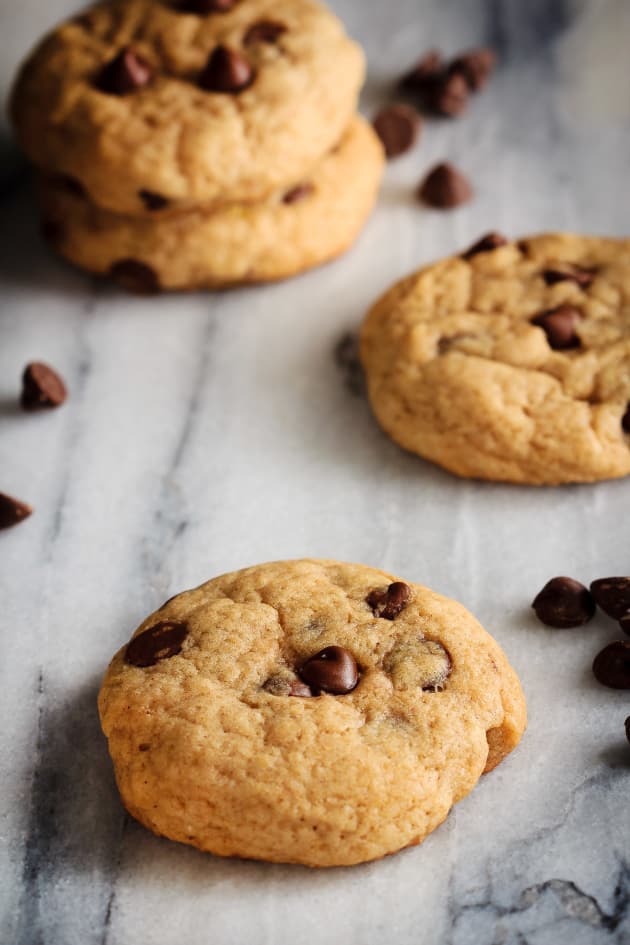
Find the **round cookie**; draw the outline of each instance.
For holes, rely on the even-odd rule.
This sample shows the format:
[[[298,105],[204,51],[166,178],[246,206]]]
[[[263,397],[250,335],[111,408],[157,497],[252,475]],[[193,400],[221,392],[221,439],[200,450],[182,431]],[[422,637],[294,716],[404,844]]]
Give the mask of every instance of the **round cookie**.
[[[266,564],[225,575],[172,599],[140,626],[130,643],[115,655],[99,694],[99,709],[123,802],[131,814],[154,832],[219,855],[321,866],[349,865],[377,858],[422,841],[473,787],[482,773],[496,766],[518,743],[526,725],[525,703],[518,679],[501,649],[464,607],[419,585],[402,583],[379,569],[330,561],[304,560]]]
[[[12,94],[11,113],[20,144],[33,163],[48,171],[68,175],[95,203],[121,213],[150,214],[196,203],[257,200],[307,174],[323,154],[339,140],[355,108],[365,71],[362,50],[346,36],[339,20],[315,0],[239,0],[224,12],[198,13],[188,11],[204,4],[177,0],[110,0],[88,10],[50,33],[24,63]]]
[[[382,146],[368,123],[356,116],[339,145],[322,160],[308,180],[261,203],[233,205],[209,211],[202,209],[185,211],[154,220],[120,216],[101,209],[56,180],[42,183],[41,198],[44,221],[43,232],[62,255],[82,268],[100,274],[108,274],[134,292],[222,286],[284,278],[332,259],[347,249],[360,232],[376,200],[383,164]]]
[[[438,262],[399,282],[369,311],[361,331],[361,359],[366,372],[370,403],[381,426],[397,443],[461,476],[533,484],[591,482],[630,474],[630,241],[563,234],[540,235],[513,243],[491,233],[463,255]]]

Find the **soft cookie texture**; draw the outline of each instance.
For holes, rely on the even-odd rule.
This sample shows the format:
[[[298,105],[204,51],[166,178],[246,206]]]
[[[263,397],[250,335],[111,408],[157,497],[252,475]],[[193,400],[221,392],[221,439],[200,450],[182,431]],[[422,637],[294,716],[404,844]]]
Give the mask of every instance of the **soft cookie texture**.
[[[483,772],[492,769],[517,745],[527,722],[520,682],[499,646],[460,604],[373,568],[330,561],[304,560],[266,564],[225,575],[170,600],[140,626],[130,644],[119,651],[107,671],[99,697],[99,709],[122,799],[129,812],[152,831],[216,854],[320,866],[348,865],[378,858],[420,841],[444,820],[453,804],[469,793]]]
[[[112,0],[97,5],[57,28],[36,48],[22,68],[12,95],[11,111],[20,144],[35,166],[70,176],[96,204],[121,213],[149,215],[192,204],[262,199],[278,188],[308,175],[321,156],[339,140],[353,113],[365,72],[362,50],[345,35],[341,22],[316,0],[240,0],[224,12],[189,12],[202,4],[148,0]]]
[[[374,413],[385,431],[403,447],[437,463],[460,476],[534,484],[586,482],[624,476],[630,472],[630,241],[562,234],[541,235],[509,243],[497,234],[490,234],[464,254],[440,261],[399,282],[369,311],[361,331],[361,359],[366,372],[369,396]]]
[[[368,123],[356,116],[340,142],[313,171],[309,178],[257,204],[239,204],[212,210],[189,210],[156,219],[124,217],[96,207],[62,180],[44,179],[40,190],[45,232],[56,250],[76,265],[96,273],[113,276],[131,290],[185,289],[274,280],[289,276],[327,261],[345,251],[357,237],[376,200],[384,160],[382,146]]]

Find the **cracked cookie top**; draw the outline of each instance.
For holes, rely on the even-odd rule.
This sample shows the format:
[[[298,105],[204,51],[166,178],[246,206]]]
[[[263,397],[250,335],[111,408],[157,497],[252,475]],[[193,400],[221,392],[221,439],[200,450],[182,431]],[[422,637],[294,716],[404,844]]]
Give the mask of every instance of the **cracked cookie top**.
[[[225,575],[171,600],[143,623],[130,642],[115,655],[102,686],[98,704],[122,799],[130,812],[153,831],[214,853],[312,865],[343,865],[373,859],[421,841],[472,788],[484,770],[491,770],[518,742],[525,726],[525,706],[520,684],[499,646],[462,606],[421,587],[364,566],[312,560],[270,563]]]
[[[512,243],[491,233],[461,255],[438,262],[401,281],[373,306],[362,327],[361,358],[366,371],[371,404],[381,425],[398,443],[462,476],[537,484],[591,481],[630,474],[630,241],[561,234],[539,235]]]
[[[69,176],[95,203],[118,212],[137,215],[163,213],[194,203],[206,204],[256,200],[306,177],[317,160],[340,139],[354,109],[365,72],[362,50],[347,37],[339,20],[315,0],[237,0],[231,3],[216,3],[146,0],[111,0],[93,7],[54,30],[37,47],[20,70],[12,96],[11,113],[21,147],[39,168]]]

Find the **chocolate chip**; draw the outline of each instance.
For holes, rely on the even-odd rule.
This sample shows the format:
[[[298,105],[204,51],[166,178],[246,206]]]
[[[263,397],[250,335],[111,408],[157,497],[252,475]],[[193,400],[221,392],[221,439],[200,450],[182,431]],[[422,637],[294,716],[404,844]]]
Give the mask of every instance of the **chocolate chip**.
[[[388,159],[397,156],[409,150],[414,144],[417,139],[421,125],[420,114],[410,106],[398,103],[381,109],[374,119],[373,126],[383,145]]]
[[[254,79],[255,73],[244,54],[220,45],[214,49],[209,58],[206,67],[199,78],[199,85],[207,91],[225,93],[237,93],[249,87]]]
[[[621,629],[626,635],[630,636],[630,609],[619,619],[619,624]]]
[[[569,628],[582,625],[592,618],[595,612],[595,603],[588,589],[581,583],[569,577],[562,576],[551,579],[538,594],[533,601],[532,606],[538,618],[543,624],[556,628]]]
[[[502,246],[507,245],[508,241],[503,235],[495,231],[485,235],[470,247],[467,251],[462,254],[462,258],[467,260],[478,254],[492,251]]]
[[[621,424],[622,428],[625,433],[630,434],[630,401],[626,407],[626,411],[622,417]]]
[[[630,641],[617,641],[606,646],[595,658],[593,665],[593,672],[598,682],[608,687],[616,689],[630,689]]]
[[[555,268],[549,268],[543,271],[543,278],[548,287],[563,281],[573,281],[581,288],[585,289],[590,286],[595,277],[595,272],[575,266],[571,266],[563,269]]]
[[[22,390],[20,402],[23,409],[32,411],[60,406],[67,399],[67,390],[63,380],[51,367],[41,362],[32,362],[27,365],[22,376]]]
[[[406,608],[411,596],[411,591],[408,585],[403,582],[393,582],[385,589],[375,589],[368,594],[366,601],[376,617],[392,620],[397,616]]]
[[[575,327],[581,319],[581,312],[575,307],[568,305],[563,305],[544,312],[532,319],[531,323],[543,329],[547,337],[548,343],[553,350],[565,350],[580,347],[580,340],[575,331]]]
[[[458,117],[466,110],[469,100],[469,86],[463,76],[457,73],[453,73],[444,77],[436,82],[432,91],[426,98],[427,107],[437,114],[447,117]]]
[[[151,267],[137,260],[129,259],[116,261],[110,268],[110,276],[125,289],[133,294],[148,295],[155,294],[161,290],[157,275]]]
[[[496,65],[496,56],[492,50],[487,48],[470,49],[456,57],[451,64],[449,71],[453,74],[458,74],[462,76],[472,91],[479,91],[486,83]]]
[[[139,191],[139,196],[148,210],[153,212],[161,210],[168,206],[169,200],[160,194],[145,190]]]
[[[243,38],[243,44],[246,46],[254,45],[260,43],[273,44],[281,35],[287,31],[287,27],[283,24],[269,20],[262,20],[255,23],[248,29]]]
[[[201,14],[207,14],[217,12],[227,12],[236,4],[237,0],[184,0],[180,8],[184,11]]]
[[[307,684],[299,680],[294,680],[290,685],[289,696],[298,697],[313,697],[313,692]]]
[[[8,495],[0,492],[0,530],[9,528],[18,524],[31,515],[33,510],[32,507],[23,502]]]
[[[146,743],[142,743],[138,745],[138,751],[141,752],[146,752],[150,750],[150,744]]]
[[[351,653],[343,647],[333,645],[325,648],[305,662],[299,671],[301,678],[310,686],[323,691],[338,695],[348,693],[356,687],[358,680],[358,669],[356,661]]]
[[[124,47],[102,70],[97,79],[96,84],[100,91],[119,96],[124,96],[148,84],[152,77],[152,67],[130,47]]]
[[[429,205],[436,208],[452,208],[468,201],[472,198],[473,191],[469,181],[452,165],[446,162],[437,165],[430,171],[420,186],[418,192],[419,198]]]
[[[590,589],[597,605],[609,616],[616,620],[621,620],[630,610],[630,577],[623,576],[621,577],[610,577],[596,580],[591,583]]]
[[[421,96],[433,90],[435,83],[444,75],[444,63],[440,52],[433,49],[422,56],[415,65],[400,81],[400,87],[406,91],[419,93]]]
[[[626,737],[629,743],[630,741],[630,716],[626,718],[625,723],[625,727]]]
[[[188,632],[186,623],[170,621],[163,621],[152,626],[131,640],[125,651],[125,662],[138,667],[149,667],[162,660],[170,658],[180,653]]]
[[[306,182],[297,185],[285,193],[282,199],[282,203],[290,205],[299,202],[309,196],[314,192],[313,184]]]

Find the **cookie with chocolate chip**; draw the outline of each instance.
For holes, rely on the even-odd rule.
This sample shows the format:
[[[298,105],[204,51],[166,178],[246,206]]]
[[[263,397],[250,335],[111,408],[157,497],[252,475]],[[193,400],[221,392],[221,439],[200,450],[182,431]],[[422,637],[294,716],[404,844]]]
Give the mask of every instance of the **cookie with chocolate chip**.
[[[105,0],[58,27],[39,44],[22,67],[13,90],[11,112],[20,145],[36,166],[71,177],[94,203],[119,213],[152,215],[191,205],[258,200],[290,182],[306,177],[323,154],[339,140],[352,115],[364,74],[364,54],[348,36],[339,20],[316,0],[238,0],[228,3],[169,0]]]
[[[42,180],[41,199],[44,220],[53,224],[55,250],[75,264],[94,273],[110,276],[128,290],[141,293],[266,281],[283,278],[323,263],[342,253],[353,243],[368,217],[377,196],[384,160],[382,147],[371,126],[357,115],[337,146],[312,171],[308,179],[282,190],[263,202],[210,209],[186,210],[157,219],[122,216],[100,208],[60,184],[56,178]]]
[[[266,564],[225,575],[173,598],[145,621],[112,660],[99,695],[99,710],[123,802],[131,814],[154,832],[215,854],[320,866],[348,865],[375,859],[422,841],[475,785],[482,773],[495,767],[518,743],[526,724],[525,704],[519,681],[500,647],[463,607],[422,587],[369,567],[328,561],[303,560]]]
[[[460,254],[433,264],[399,282],[375,304],[362,325],[361,354],[372,408],[383,429],[399,444],[463,477],[536,484],[588,482],[625,476],[630,473],[630,240],[547,233],[512,243],[494,231]]]

